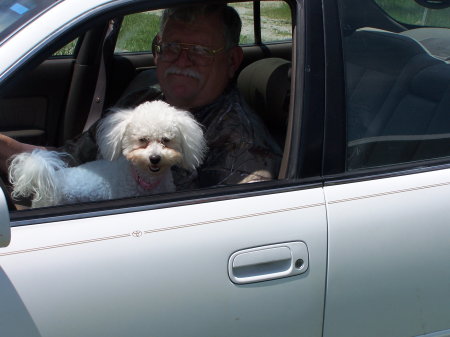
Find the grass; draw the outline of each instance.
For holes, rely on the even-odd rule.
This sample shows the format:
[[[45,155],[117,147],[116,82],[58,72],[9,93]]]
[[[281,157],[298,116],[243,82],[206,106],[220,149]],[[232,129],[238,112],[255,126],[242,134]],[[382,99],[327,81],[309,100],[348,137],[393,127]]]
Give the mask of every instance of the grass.
[[[154,37],[159,32],[160,15],[148,12],[144,12],[126,16],[123,22],[121,30],[120,30],[116,47],[116,52],[127,51],[151,51],[151,43]]]
[[[263,1],[260,3],[261,7],[262,35],[263,41],[273,41],[288,40],[292,38],[291,29],[291,11],[289,5],[283,1]],[[240,13],[243,24],[240,41],[241,44],[251,44],[255,42],[253,27],[253,5],[247,2],[245,3],[235,3],[231,5]]]
[[[53,54],[53,56],[60,56],[73,55],[75,50],[76,45],[78,40],[78,38],[77,38],[66,45]]]
[[[264,17],[268,17],[268,18],[280,20],[284,22],[291,22],[291,10],[288,4],[282,1],[276,3],[276,5],[268,6],[264,6],[264,2],[261,8],[261,16]]]

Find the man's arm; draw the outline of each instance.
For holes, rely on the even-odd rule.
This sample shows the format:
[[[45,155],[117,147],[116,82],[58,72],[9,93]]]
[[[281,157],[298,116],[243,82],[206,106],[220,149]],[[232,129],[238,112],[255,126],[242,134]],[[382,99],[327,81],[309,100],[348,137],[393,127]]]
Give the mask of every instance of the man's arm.
[[[220,185],[230,185],[271,180],[277,178],[281,156],[277,153],[268,148],[254,145],[256,144],[242,142],[238,143],[234,142],[224,142],[221,144],[214,144],[217,146],[212,146],[206,162],[198,171],[199,183],[201,187]]]
[[[9,158],[13,155],[28,151],[28,152],[38,148],[45,149],[45,147],[42,147],[24,143],[22,143],[12,138],[2,134],[0,134],[0,169],[1,173],[6,175],[8,170],[8,164]]]

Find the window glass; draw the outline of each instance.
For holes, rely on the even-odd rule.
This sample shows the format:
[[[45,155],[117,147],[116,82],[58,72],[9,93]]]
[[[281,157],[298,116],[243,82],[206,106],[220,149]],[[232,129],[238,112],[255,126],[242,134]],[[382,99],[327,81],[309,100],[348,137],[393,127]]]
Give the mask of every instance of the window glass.
[[[151,42],[158,32],[159,30],[160,18],[163,11],[152,11],[148,12],[145,12],[133,14],[125,16],[119,33],[116,45],[115,52],[147,52],[151,50]]]
[[[261,23],[261,38],[262,42],[271,42],[291,40],[292,36],[292,32],[291,13],[289,5],[283,1],[261,1],[260,3]],[[241,44],[250,44],[255,43],[254,21],[253,10],[254,3],[252,2],[233,3],[232,6],[237,10],[241,17],[242,23]]]
[[[340,17],[348,19],[340,24],[346,29],[343,36],[344,46],[344,58],[346,69],[346,95],[348,156],[347,166],[349,170],[414,162],[420,162],[424,160],[450,157],[450,64],[446,61],[450,60],[450,29],[432,27],[409,29],[405,26],[402,31],[398,31],[399,25],[394,26],[385,13],[368,6],[341,6]],[[389,1],[397,4],[397,15],[405,17],[409,14],[408,6],[400,7],[406,1]],[[442,9],[443,13],[448,13],[448,9]],[[447,14],[447,23],[450,18]]]
[[[162,10],[132,14],[125,17],[118,37],[115,53],[128,52],[149,52],[151,49],[151,43],[154,36],[158,33]],[[291,40],[292,34],[291,12],[288,4],[283,1],[261,1],[260,5],[261,9],[261,36],[263,42],[270,42]],[[242,45],[255,43],[255,38],[253,8],[253,2],[242,2],[229,4],[239,12],[242,22],[242,28],[240,42]]]
[[[228,137],[228,142],[233,142],[244,147],[252,147],[250,150],[241,150],[233,145],[234,150],[237,148],[239,151],[232,151],[228,154],[228,152],[220,147],[220,142],[211,141],[210,144],[219,144],[215,149],[210,147],[208,154],[211,154],[212,161],[216,166],[211,165],[212,169],[210,174],[206,169],[202,179],[201,184],[196,185],[196,181],[192,183],[192,188],[199,188],[204,186],[211,181],[225,172],[227,176],[220,180],[220,185],[230,184],[230,185],[247,182],[253,182],[270,178],[278,176],[278,165],[279,157],[282,152],[282,147],[284,144],[284,138],[286,134],[286,126],[285,121],[286,119],[281,120],[280,116],[285,119],[287,113],[287,108],[289,101],[290,78],[289,76],[290,62],[286,60],[278,60],[276,64],[273,63],[268,66],[259,66],[258,71],[267,73],[264,78],[251,76],[251,71],[246,73],[250,75],[248,76],[244,84],[251,89],[254,87],[256,88],[259,83],[264,82],[271,83],[270,87],[277,87],[277,91],[276,96],[277,100],[273,105],[271,98],[264,102],[265,97],[258,96],[258,101],[260,109],[254,111],[260,112],[264,120],[260,122],[258,119],[251,117],[252,123],[242,124],[242,128],[238,120],[230,122],[227,119],[224,123],[225,127],[222,126],[222,119],[216,123],[211,123],[212,126],[208,130],[213,137],[219,137],[224,130],[227,132],[238,128],[244,132],[233,133],[232,137]],[[123,21],[121,29],[119,33],[116,51],[121,52],[148,52],[150,49],[152,39],[158,31],[160,23],[161,11],[152,11],[148,12],[142,12],[126,16]],[[70,87],[70,91],[68,97],[73,98],[73,97],[78,98],[76,94],[79,90],[72,90],[76,86],[73,79],[71,78],[72,72],[71,63],[63,62],[48,62],[42,72],[43,73],[47,72],[60,76],[67,80],[65,85],[61,85],[60,82],[55,80],[54,82],[59,84],[57,88],[65,91],[65,89]],[[151,63],[145,63],[144,66],[139,65],[134,69],[130,69],[128,62],[121,68],[122,64],[118,61],[114,66],[114,72],[110,73],[114,75],[118,73],[117,77],[113,77],[108,83],[112,85],[107,88],[111,90],[106,94],[115,94],[111,88],[117,82],[123,82],[123,88],[127,85],[126,81],[127,77],[131,79],[135,74],[134,70],[138,71]],[[206,66],[211,65],[212,55],[207,53],[206,54],[205,49],[197,48],[188,49],[188,53],[192,53],[192,57],[196,57],[195,61],[201,66]],[[133,90],[137,89],[145,89],[147,95],[148,89],[147,83],[142,83],[145,81],[151,82],[153,80],[154,68],[142,70],[138,75],[141,82],[135,82],[138,86],[132,87]],[[136,170],[131,170],[129,174],[131,178],[130,181],[136,185],[142,190],[149,190],[159,184],[153,185],[148,181],[146,181],[140,177],[141,172]],[[134,91],[128,91],[128,94],[133,93],[130,95],[125,97],[130,100],[123,102],[124,107],[127,103],[130,107],[136,101],[140,103],[145,98],[146,100],[155,97],[160,97],[159,92],[155,91],[149,92],[152,94],[158,94],[153,96],[133,95],[136,93],[142,93],[138,90]],[[161,159],[159,155],[154,155],[152,164],[146,164],[142,170],[145,173],[151,172],[153,173],[160,172],[160,169],[157,165]],[[195,158],[190,160],[194,163],[189,165],[187,164],[184,166],[191,168],[199,162],[200,153],[203,153],[203,150],[199,150],[203,144],[199,139],[197,149],[192,149],[193,154],[187,153],[187,156]],[[83,42],[87,43],[82,47],[94,52],[88,56],[92,56],[98,52],[97,47],[102,45],[97,40],[86,38]],[[77,41],[73,41],[54,54],[57,55],[72,55],[76,49]],[[25,102],[22,106],[22,99],[17,105],[21,104],[20,107],[29,110],[27,107],[32,105],[37,106],[37,104],[42,107],[42,111],[46,112],[46,106],[44,101],[43,104],[39,98]],[[177,140],[170,139],[169,136],[165,137],[159,136],[158,141],[154,143],[160,143],[162,148],[170,147],[172,143],[174,147],[178,146]],[[190,183],[191,176],[182,176],[184,173],[180,170],[177,177],[177,182],[184,183],[183,188],[190,188],[186,182]],[[140,144],[140,147],[147,147],[151,140],[146,136],[136,140],[136,144]],[[86,82],[81,68],[80,72],[75,72],[73,78],[84,85]],[[236,95],[234,90],[230,91],[226,90],[226,94],[232,99],[238,99],[237,103],[241,103],[240,97]],[[175,44],[167,54],[161,53],[161,59],[164,57],[170,57],[170,51],[177,57],[177,49]],[[82,147],[87,150],[81,155],[89,156],[88,152],[94,155],[93,160],[97,151],[89,151],[93,149],[88,145]],[[198,77],[203,76],[207,70],[195,73],[196,68],[189,73],[195,78],[198,73]],[[33,207],[41,207],[51,205],[51,203],[47,204],[47,200],[42,200],[42,203],[40,202],[33,205]],[[80,185],[76,182],[74,186],[68,188],[69,192],[68,194],[71,195],[71,191],[75,191]],[[64,97],[67,95],[57,95],[57,103],[65,106],[65,101],[60,101],[59,97]],[[71,203],[77,201],[74,199],[72,200],[66,200],[63,202],[52,200],[51,202],[55,201],[57,204],[70,202]],[[237,157],[236,162],[241,161],[238,165],[228,164]],[[271,128],[267,131],[263,124],[267,120],[271,122],[266,124]],[[64,125],[64,127],[71,118],[68,112]],[[200,134],[199,130],[188,130],[194,134],[198,135]],[[253,24],[251,20],[247,20],[246,25],[253,27]],[[46,136],[47,129],[41,130],[40,128],[37,132],[42,132]],[[29,199],[23,200],[26,204],[26,206],[30,206]],[[246,138],[246,142],[242,142],[242,135],[247,135]],[[277,75],[276,77],[270,76],[276,69]],[[46,75],[45,83],[50,83],[52,79],[48,79]],[[263,108],[270,108],[269,114],[265,112]],[[191,143],[195,143],[193,139],[196,137],[188,135],[191,139]],[[96,102],[101,101],[100,97],[95,96]],[[48,128],[51,131],[57,127],[55,125]],[[70,146],[65,149],[70,150],[77,146]],[[255,170],[254,167],[260,168],[262,165],[264,169],[259,170]],[[290,53],[290,48],[286,44],[287,53]],[[106,99],[104,107],[108,106],[109,102]],[[224,164],[218,161],[225,157]],[[187,79],[186,83],[195,83],[191,80]],[[120,87],[116,92],[123,92],[123,89]],[[147,154],[144,159],[152,160]],[[29,198],[29,194],[24,193],[25,198]],[[122,195],[114,195],[114,198],[122,197]],[[253,147],[258,148],[258,151],[252,151]],[[211,114],[199,114],[199,116],[205,116]],[[188,123],[183,121],[183,125],[191,125]],[[100,25],[98,29],[102,33],[102,28]],[[51,193],[43,193],[49,197]],[[117,132],[115,131],[108,134],[117,134]],[[79,144],[83,143],[84,138],[83,137]],[[280,111],[281,113],[274,114],[274,110],[276,112]],[[172,131],[174,125],[170,124],[171,129]],[[265,169],[266,166],[270,166],[271,168]],[[217,95],[216,97],[210,97],[213,99],[217,99]],[[232,159],[228,160],[228,156],[232,157]],[[259,156],[263,158],[263,160],[259,160]],[[95,80],[93,84],[92,87],[95,87]],[[214,182],[209,184],[213,187]],[[212,151],[215,151],[219,154],[217,155]],[[251,171],[247,174],[245,170]],[[23,195],[17,193],[18,197]],[[199,125],[191,122],[192,125]],[[173,133],[167,132],[170,136]],[[48,88],[50,93],[52,88]],[[112,98],[110,102],[115,102]],[[137,121],[135,125],[140,125]],[[272,140],[272,136],[277,139]],[[215,169],[217,165],[220,169]],[[94,94],[97,95],[97,89]],[[101,136],[97,139],[103,139]],[[219,162],[216,165],[214,161]],[[231,173],[229,173],[225,170],[229,170]],[[256,160],[252,159],[257,156]],[[227,61],[223,57],[222,60]],[[243,107],[241,111],[245,111]],[[273,131],[273,135],[269,133]],[[43,79],[45,74],[42,74]],[[59,43],[58,47],[62,45]],[[271,173],[273,169],[274,174]],[[130,182],[123,182],[126,184]],[[277,117],[273,118],[276,114]],[[60,77],[54,77],[57,79]],[[198,91],[196,87],[194,89]],[[106,96],[108,100],[110,98]],[[108,116],[114,116],[112,114]],[[100,191],[94,191],[96,193]],[[238,166],[239,170],[236,169]],[[52,51],[56,49],[55,47]],[[69,67],[64,67],[66,65]],[[220,116],[220,114],[215,115]],[[65,135],[69,133],[68,131]],[[118,123],[110,123],[114,124]]]
[[[240,44],[251,44],[255,43],[254,23],[253,8],[253,2],[244,2],[240,3],[229,4],[234,7],[241,17],[242,25],[240,41]]]
[[[0,41],[1,41],[15,30],[18,29],[27,22],[44,12],[60,0],[3,0],[0,5]]]
[[[390,0],[374,0],[378,5],[397,21],[407,24],[421,26],[450,27],[450,8],[444,9],[438,9],[426,8],[411,0],[394,1]]]
[[[288,4],[283,1],[261,1],[261,37],[263,42],[281,41],[286,40],[291,40],[292,36],[291,10]]]
[[[75,54],[75,50],[77,45],[78,38],[77,38],[66,45],[53,54],[53,56],[72,56]]]

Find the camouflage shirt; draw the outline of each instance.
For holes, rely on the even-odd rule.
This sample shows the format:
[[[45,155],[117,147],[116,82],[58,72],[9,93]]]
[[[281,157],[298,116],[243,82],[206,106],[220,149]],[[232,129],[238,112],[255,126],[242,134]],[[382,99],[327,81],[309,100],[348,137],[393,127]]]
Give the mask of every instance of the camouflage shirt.
[[[199,123],[203,125],[208,148],[207,154],[203,164],[193,173],[177,167],[173,168],[174,180],[178,190],[190,188],[224,185],[270,180],[277,177],[281,156],[281,150],[269,134],[263,123],[248,107],[236,87],[232,87],[212,103],[206,106],[191,110],[191,112]],[[89,130],[73,140],[67,142],[61,149],[71,154],[74,160],[73,165],[78,165],[85,162],[95,160],[98,154],[98,149],[95,138],[97,122]],[[156,86],[145,90],[134,92],[119,101],[115,106],[122,107],[134,107],[146,101],[165,98]]]

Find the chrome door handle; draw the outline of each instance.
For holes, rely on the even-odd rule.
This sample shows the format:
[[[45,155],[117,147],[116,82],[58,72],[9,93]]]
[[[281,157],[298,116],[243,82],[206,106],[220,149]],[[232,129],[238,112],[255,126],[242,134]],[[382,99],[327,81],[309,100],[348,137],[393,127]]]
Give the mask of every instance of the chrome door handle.
[[[238,251],[231,255],[228,262],[228,270],[231,281],[237,284],[241,284],[258,282],[302,274],[308,269],[309,262],[307,245],[303,242],[297,241],[264,246],[242,250]]]

